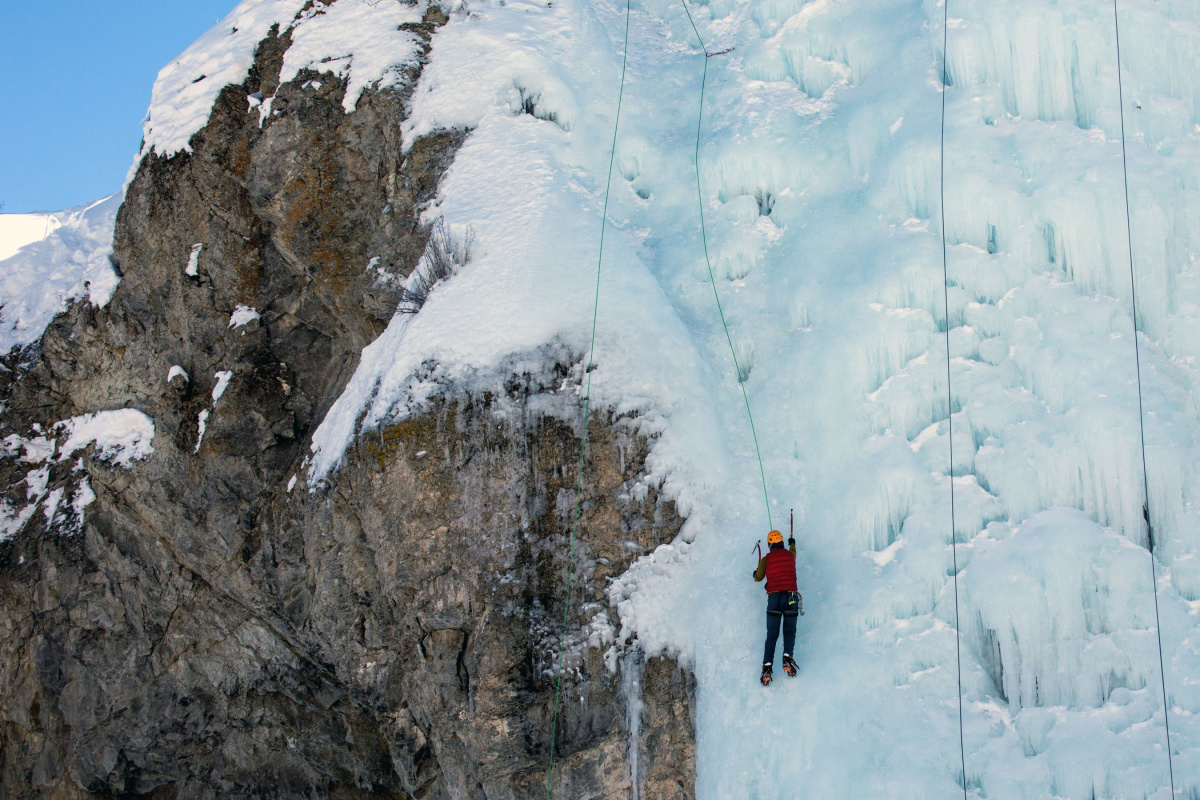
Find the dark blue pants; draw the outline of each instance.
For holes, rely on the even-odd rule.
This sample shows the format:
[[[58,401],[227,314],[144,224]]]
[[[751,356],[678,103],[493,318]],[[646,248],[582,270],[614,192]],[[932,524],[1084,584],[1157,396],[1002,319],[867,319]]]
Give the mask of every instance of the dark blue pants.
[[[774,663],[776,646],[781,624],[782,624],[784,642],[783,646],[784,654],[793,655],[799,609],[799,598],[796,592],[777,592],[768,595],[767,614],[767,632],[763,664]]]

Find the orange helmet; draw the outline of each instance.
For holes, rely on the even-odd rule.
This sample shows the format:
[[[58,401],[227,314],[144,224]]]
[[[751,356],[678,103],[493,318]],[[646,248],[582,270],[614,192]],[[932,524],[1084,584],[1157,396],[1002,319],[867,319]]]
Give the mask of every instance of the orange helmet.
[[[777,530],[773,530],[768,533],[767,540],[768,544],[771,545],[783,542],[783,537],[781,532]]]

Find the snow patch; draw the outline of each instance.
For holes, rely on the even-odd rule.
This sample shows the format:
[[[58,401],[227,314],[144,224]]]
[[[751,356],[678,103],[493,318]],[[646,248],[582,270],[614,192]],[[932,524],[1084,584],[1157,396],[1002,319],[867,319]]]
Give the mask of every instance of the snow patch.
[[[0,215],[0,252],[9,253],[0,262],[0,352],[37,343],[52,320],[73,302],[86,297],[94,306],[103,307],[108,303],[119,281],[111,262],[113,228],[122,197],[117,194],[80,208],[49,215]],[[43,234],[31,239],[36,222],[11,224],[10,217],[39,218]]]
[[[75,493],[72,499],[72,508],[81,525],[84,520],[84,512],[85,508],[97,499],[97,498],[86,477],[81,480]]]
[[[343,108],[352,113],[364,91],[389,87],[401,82],[405,68],[417,62],[418,37],[400,26],[421,22],[427,3],[392,0],[339,0],[330,4],[309,3],[304,0],[246,0],[159,72],[143,128],[143,146],[138,160],[151,152],[163,157],[191,151],[190,138],[207,124],[215,101],[224,87],[243,83],[252,67],[257,46],[276,25],[279,35],[291,29],[292,43],[284,56],[281,83],[291,81],[304,69],[331,73],[348,81]],[[273,99],[257,93],[248,96],[247,112],[258,110],[261,123],[271,116]],[[320,89],[320,81],[308,81],[304,88]]]
[[[199,453],[207,427],[207,421],[210,415],[210,409],[205,409],[199,412],[197,424],[198,426],[198,436],[196,444],[193,453]]]
[[[22,530],[36,510],[38,504],[32,503],[27,505],[18,510],[6,499],[0,499],[0,543],[10,539]]]
[[[62,224],[61,214],[27,213],[25,214],[0,214],[0,261],[10,258],[25,246],[45,239]]]
[[[97,459],[128,469],[135,461],[149,458],[153,453],[154,422],[146,414],[133,409],[121,409],[81,415],[52,425],[47,435],[40,435],[28,440],[14,433],[3,440],[1,455],[27,463],[44,465],[26,472],[24,479],[27,503],[19,509],[7,498],[0,499],[0,542],[7,540],[21,531],[41,505],[48,526],[58,525],[66,487],[61,486],[48,491],[51,465],[61,463],[88,446],[95,445]],[[82,526],[84,508],[96,499],[85,475],[79,482],[72,497],[71,505],[75,526]],[[84,471],[83,460],[79,459],[72,472],[78,474]],[[41,434],[40,426],[34,425],[35,433]],[[59,444],[58,437],[66,438]]]
[[[186,266],[184,271],[186,276],[193,277],[197,277],[199,273],[198,268],[199,257],[203,248],[203,243],[196,243],[191,248]]]
[[[215,407],[216,402],[222,397],[228,386],[233,374],[232,370],[226,370],[222,371],[218,371],[214,376],[216,383],[212,391],[212,399]]]
[[[149,458],[154,452],[152,444],[155,428],[153,420],[142,412],[134,409],[121,409],[81,415],[59,423],[54,426],[55,431],[66,434],[66,440],[59,449],[59,462],[93,443],[97,449],[96,458],[129,469],[134,461]]]
[[[44,502],[43,507],[43,512],[47,526],[53,525],[57,514],[59,505],[62,499],[65,490],[61,486],[50,492]]]
[[[230,318],[228,325],[229,328],[239,328],[262,318],[255,308],[250,307],[241,304],[237,305]]]

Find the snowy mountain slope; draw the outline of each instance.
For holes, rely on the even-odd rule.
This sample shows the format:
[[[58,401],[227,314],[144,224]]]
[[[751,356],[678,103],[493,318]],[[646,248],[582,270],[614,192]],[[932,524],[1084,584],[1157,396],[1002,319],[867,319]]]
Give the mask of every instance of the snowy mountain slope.
[[[692,9],[711,50],[737,48],[711,61],[701,163],[711,248],[758,422],[777,527],[791,505],[798,510],[808,611],[801,628],[801,678],[763,690],[756,685],[762,594],[748,579],[751,544],[767,528],[750,437],[703,264],[691,162],[702,58],[679,2],[636,3],[601,296],[595,384],[603,404],[643,408],[657,435],[653,480],[665,480],[691,515],[681,543],[660,549],[612,590],[630,634],[690,656],[700,679],[699,790],[701,796],[950,796],[961,790],[954,623],[961,620],[965,762],[969,794],[981,797],[1169,796],[1150,557],[1143,524],[1137,390],[1125,228],[1114,26],[1110,7],[1086,3],[954,4],[950,11],[945,175],[952,403],[947,407],[938,161],[942,6],[909,2],[713,2]],[[606,4],[474,4],[439,33],[409,127],[414,133],[459,124],[475,128],[451,172],[435,214],[476,233],[477,258],[413,319],[395,319],[318,435],[317,477],[328,474],[361,415],[370,428],[421,396],[416,369],[428,358],[460,380],[552,340],[585,352],[599,213],[619,69],[624,7]],[[1196,543],[1195,262],[1197,249],[1196,16],[1190,4],[1134,2],[1121,5],[1130,177],[1149,475],[1176,789],[1186,794],[1200,784],[1196,726]],[[949,478],[948,413],[953,412],[955,477]],[[951,552],[950,480],[958,550]],[[957,616],[952,562],[960,566]]]
[[[39,341],[48,324],[73,301],[86,296],[93,305],[104,306],[110,299],[119,279],[110,262],[114,224],[122,195],[116,194],[84,207],[45,215],[0,215],[0,297],[0,352],[6,353],[14,347],[26,347]]]
[[[59,219],[57,215],[44,213],[28,213],[24,214],[0,214],[0,259],[6,259],[17,253],[22,247],[45,238],[54,229],[58,227]]]
[[[911,0],[712,0],[691,9],[711,50],[736,49],[710,60],[700,165],[711,253],[759,428],[775,527],[796,507],[807,609],[799,639],[800,678],[758,687],[762,593],[750,580],[752,543],[767,530],[753,446],[702,255],[692,159],[703,58],[679,0],[633,4],[629,62],[602,276],[593,392],[600,406],[637,415],[654,442],[647,473],[690,517],[678,542],[660,548],[611,588],[628,636],[684,655],[699,676],[698,792],[701,797],[923,797],[959,794],[962,764],[971,797],[1170,797],[1162,687],[1167,693],[1175,788],[1185,797],[1200,791],[1197,517],[1197,256],[1200,225],[1197,86],[1200,22],[1193,4],[1173,0],[1120,2],[1129,176],[1151,522],[1157,544],[1157,599],[1142,512],[1141,447],[1112,8],[1073,0],[1003,4],[949,0],[944,209],[939,192],[943,5]],[[474,234],[471,263],[435,289],[419,314],[393,319],[314,438],[313,482],[330,479],[354,435],[402,416],[441,380],[485,389],[514,364],[537,371],[549,346],[586,358],[608,151],[620,72],[625,6],[614,3],[508,1],[458,4],[437,37],[403,131],[406,142],[438,128],[472,128],[426,219],[444,218],[460,241]],[[256,42],[274,25],[289,26],[301,2],[249,0],[159,76],[144,148],[166,155],[185,149],[222,86],[246,75]],[[384,84],[412,55],[397,27],[413,7],[400,3],[342,0],[297,22],[295,64],[350,75],[355,89]],[[945,211],[949,311],[944,308],[941,215]],[[962,649],[962,755],[956,655]]]

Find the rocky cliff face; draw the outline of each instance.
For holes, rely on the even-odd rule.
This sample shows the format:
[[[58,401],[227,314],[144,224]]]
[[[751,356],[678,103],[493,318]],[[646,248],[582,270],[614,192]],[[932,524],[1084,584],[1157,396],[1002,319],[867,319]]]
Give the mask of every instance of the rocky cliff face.
[[[57,443],[54,422],[101,409],[136,408],[155,420],[154,455],[125,469],[94,457],[35,460],[14,444],[0,463],[9,509],[29,503],[34,467],[46,470],[41,494],[97,495],[83,512],[35,513],[0,549],[0,793],[7,797],[334,797],[506,798],[544,795],[580,445],[577,356],[562,351],[534,354],[542,370],[513,367],[493,392],[476,395],[442,384],[422,411],[359,441],[329,485],[308,490],[301,471],[311,434],[400,300],[389,275],[408,275],[428,245],[418,217],[469,131],[438,131],[401,153],[399,130],[421,64],[398,87],[364,95],[353,114],[342,112],[345,81],[309,72],[277,85],[289,33],[275,30],[261,44],[246,83],[225,88],[188,154],[143,159],[118,218],[114,258],[124,278],[107,308],[78,305],[51,325],[37,351],[10,354],[0,375],[4,436]],[[568,622],[566,671],[558,717],[554,794],[565,798],[693,796],[692,678],[670,660],[643,657],[634,643],[617,642],[604,588],[639,556],[675,536],[681,521],[668,501],[636,487],[647,449],[624,419],[592,415]],[[428,46],[443,16],[433,8],[413,31]],[[273,112],[263,120],[248,98],[274,95]],[[244,325],[230,325],[239,305],[257,310]]]

